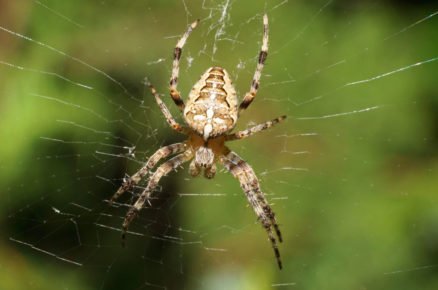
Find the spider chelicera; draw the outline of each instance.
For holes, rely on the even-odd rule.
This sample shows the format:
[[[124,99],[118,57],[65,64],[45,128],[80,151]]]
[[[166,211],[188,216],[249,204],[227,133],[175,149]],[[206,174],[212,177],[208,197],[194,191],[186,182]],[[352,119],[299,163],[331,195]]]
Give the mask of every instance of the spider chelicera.
[[[177,123],[153,86],[146,81],[169,125],[178,132],[188,136],[185,142],[168,145],[157,150],[140,170],[130,177],[126,178],[121,186],[110,200],[111,204],[125,192],[130,190],[149,174],[151,174],[146,187],[127,213],[122,226],[122,239],[125,240],[127,230],[131,222],[137,215],[156,188],[160,179],[186,162],[192,160],[189,166],[189,174],[196,177],[203,170],[204,177],[212,179],[216,172],[216,162],[220,163],[238,180],[249,202],[267,233],[273,248],[279,268],[283,268],[277,243],[283,241],[274,213],[260,188],[259,182],[251,166],[226,146],[224,142],[242,139],[269,128],[284,120],[287,116],[282,116],[242,131],[231,133],[236,124],[240,113],[250,105],[255,97],[258,89],[262,70],[267,57],[268,45],[268,18],[266,13],[263,17],[263,34],[262,45],[252,83],[250,88],[239,105],[234,87],[227,71],[220,67],[210,67],[193,87],[185,105],[177,88],[179,69],[179,65],[182,49],[192,31],[198,25],[199,20],[192,23],[178,42],[174,50],[174,55],[172,73],[170,81],[170,94],[173,100],[183,114],[187,126],[183,126]],[[150,172],[159,161],[174,154],[178,154],[162,164],[154,172]]]

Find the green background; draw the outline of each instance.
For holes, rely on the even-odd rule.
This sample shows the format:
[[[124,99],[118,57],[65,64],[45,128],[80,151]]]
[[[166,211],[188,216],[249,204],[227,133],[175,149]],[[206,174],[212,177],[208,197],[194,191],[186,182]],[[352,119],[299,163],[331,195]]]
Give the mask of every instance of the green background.
[[[438,106],[437,65],[438,49],[436,9],[426,1],[415,5],[391,1],[273,1],[4,1],[0,2],[0,192],[0,289],[429,289],[438,289]],[[261,40],[261,16],[266,10],[270,21],[270,52],[256,100],[239,120],[239,130],[286,113],[287,121],[264,133],[229,145],[252,165],[277,216],[285,240],[280,246],[284,269],[279,272],[263,227],[259,225],[236,180],[230,174],[220,171],[214,180],[188,177],[187,166],[163,179],[153,207],[143,210],[140,218],[133,222],[125,250],[120,245],[120,226],[133,196],[126,196],[121,205],[110,207],[105,201],[117,189],[125,175],[134,173],[146,158],[161,146],[184,140],[168,127],[142,80],[147,76],[154,83],[175,116],[179,114],[167,94],[174,44],[192,20],[201,18],[200,26],[190,38],[183,52],[179,88],[184,97],[206,68],[215,65],[223,66],[231,73],[240,96],[249,88]]]

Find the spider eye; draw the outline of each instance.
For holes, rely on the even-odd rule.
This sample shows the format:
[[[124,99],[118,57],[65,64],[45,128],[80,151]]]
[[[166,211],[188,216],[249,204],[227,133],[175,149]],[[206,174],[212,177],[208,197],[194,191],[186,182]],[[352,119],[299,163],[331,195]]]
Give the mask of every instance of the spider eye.
[[[203,147],[199,147],[195,154],[195,161],[196,165],[201,167],[208,168],[212,166],[213,164],[214,159],[214,155],[213,151],[209,148],[205,147],[201,146]]]

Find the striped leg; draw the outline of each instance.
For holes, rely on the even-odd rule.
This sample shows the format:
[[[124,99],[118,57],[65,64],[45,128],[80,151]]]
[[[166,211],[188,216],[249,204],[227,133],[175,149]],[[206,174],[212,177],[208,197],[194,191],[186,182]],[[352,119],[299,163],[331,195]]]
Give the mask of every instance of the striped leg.
[[[228,171],[230,171],[234,177],[238,179],[243,190],[247,198],[266,231],[272,246],[279,268],[282,269],[282,264],[280,254],[277,243],[277,240],[273,233],[272,228],[274,228],[279,242],[282,242],[282,236],[275,218],[275,215],[265,198],[263,193],[261,192],[258,180],[252,168],[235,153],[230,151],[226,156],[222,156],[220,161]]]
[[[167,107],[160,97],[155,88],[149,81],[146,77],[145,82],[145,84],[150,88],[151,92],[154,96],[157,103],[161,111],[165,117],[167,122],[170,126],[172,128],[176,131],[183,134],[187,134],[188,132],[187,128],[186,128],[182,126],[175,120]]]
[[[176,156],[172,158],[158,167],[156,171],[151,176],[147,185],[145,189],[135,203],[131,207],[125,217],[122,227],[122,243],[124,246],[126,235],[126,233],[131,222],[136,216],[142,208],[145,202],[149,199],[151,194],[155,189],[158,185],[161,178],[167,175],[167,174],[192,158],[193,158],[193,153],[188,150],[183,153]]]
[[[159,149],[147,160],[146,165],[141,168],[140,170],[130,177],[126,179],[117,191],[112,197],[109,202],[112,203],[116,200],[125,192],[129,190],[134,186],[138,184],[142,178],[146,176],[150,171],[160,160],[169,156],[173,154],[180,153],[187,149],[187,145],[184,143],[176,143],[171,145],[163,147]]]
[[[227,148],[229,152],[225,157],[227,159],[234,165],[240,167],[241,171],[245,172],[248,176],[247,175],[248,179],[253,186],[253,190],[258,194],[258,199],[262,204],[265,208],[263,209],[271,212],[269,216],[270,216],[271,220],[276,232],[278,238],[281,243],[282,241],[282,236],[275,218],[275,216],[265,198],[263,192],[261,192],[259,183],[256,175],[251,166],[247,163],[239,156],[235,153],[231,151]]]
[[[236,132],[225,136],[226,140],[226,141],[230,141],[243,139],[261,131],[268,129],[277,124],[281,122],[285,119],[286,119],[286,116],[282,116],[266,122],[265,123],[259,124],[255,126],[245,130]]]
[[[187,39],[193,30],[199,22],[199,20],[197,20],[190,25],[185,33],[178,42],[174,50],[174,55],[173,62],[172,73],[170,81],[170,94],[173,100],[180,110],[183,111],[185,105],[181,98],[180,93],[177,89],[178,78],[179,74],[179,64],[182,52],[182,49]]]
[[[268,18],[266,14],[263,17],[263,37],[261,51],[260,51],[257,65],[249,92],[247,92],[239,107],[239,112],[246,109],[251,103],[255,97],[257,93],[259,86],[261,74],[266,59],[268,54]]]

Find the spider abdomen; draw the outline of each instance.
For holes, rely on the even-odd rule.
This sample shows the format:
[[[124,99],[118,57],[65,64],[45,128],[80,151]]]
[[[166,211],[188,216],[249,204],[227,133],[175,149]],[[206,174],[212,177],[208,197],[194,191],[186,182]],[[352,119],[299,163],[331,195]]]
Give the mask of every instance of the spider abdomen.
[[[228,73],[222,67],[211,67],[202,75],[199,81],[195,84],[190,93],[184,112],[184,117],[188,125],[206,140],[211,137],[215,137],[224,133],[234,128],[238,116],[236,92]]]

